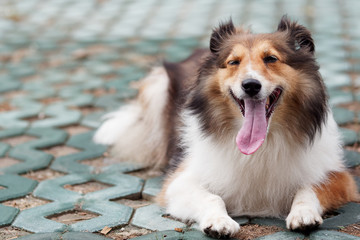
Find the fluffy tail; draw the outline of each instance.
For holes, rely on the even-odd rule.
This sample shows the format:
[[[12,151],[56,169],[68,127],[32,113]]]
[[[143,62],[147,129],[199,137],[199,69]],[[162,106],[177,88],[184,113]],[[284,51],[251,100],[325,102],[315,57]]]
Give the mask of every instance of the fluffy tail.
[[[167,163],[166,155],[167,147],[166,130],[165,126],[166,122],[166,108],[168,101],[168,94],[169,78],[166,71],[163,67],[153,69],[151,73],[140,82],[139,87],[139,94],[137,99],[122,107],[117,111],[108,114],[103,118],[105,120],[95,134],[94,139],[96,143],[108,145],[112,145],[112,154],[117,158],[123,161],[129,161],[141,163],[146,166],[150,166],[156,169],[164,167]]]

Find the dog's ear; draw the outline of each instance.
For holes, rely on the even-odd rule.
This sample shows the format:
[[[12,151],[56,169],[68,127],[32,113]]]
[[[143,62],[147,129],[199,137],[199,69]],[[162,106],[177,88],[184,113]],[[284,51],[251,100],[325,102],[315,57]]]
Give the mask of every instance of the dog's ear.
[[[228,22],[224,23],[220,23],[219,27],[213,30],[210,41],[210,51],[216,55],[218,55],[219,52],[221,47],[225,40],[229,38],[232,34],[236,33],[236,29],[233,24],[231,17]]]
[[[314,54],[315,50],[315,46],[309,30],[303,26],[295,22],[290,21],[288,17],[284,15],[281,20],[278,26],[278,31],[283,32],[287,32],[289,36],[290,40],[290,44],[292,44],[294,49],[296,50],[303,49],[313,54]]]

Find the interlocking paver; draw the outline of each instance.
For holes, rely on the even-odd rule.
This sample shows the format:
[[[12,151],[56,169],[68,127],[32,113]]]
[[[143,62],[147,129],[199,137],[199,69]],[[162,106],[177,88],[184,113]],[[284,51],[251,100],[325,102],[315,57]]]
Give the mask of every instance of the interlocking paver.
[[[189,230],[191,231],[186,231],[182,233],[175,231],[161,231],[157,232],[147,235],[135,238],[133,239],[136,240],[155,240],[159,239],[168,240],[187,239],[207,240],[210,240],[214,238],[207,237],[202,233],[198,231],[194,230]]]
[[[3,226],[11,224],[11,223],[15,217],[18,213],[19,211],[19,209],[7,206],[1,205],[0,203],[0,213],[1,211],[0,220],[0,227]]]
[[[34,180],[28,179],[17,175],[9,174],[4,174],[0,175],[0,185],[6,188],[4,189],[0,189],[0,201],[8,200],[26,195],[26,194],[31,193],[37,184],[38,183]]]
[[[64,142],[67,136],[66,132],[62,130],[50,128],[30,128],[26,133],[33,136],[39,137],[39,139],[24,143],[16,146],[12,148],[9,152],[9,156],[22,161],[22,162],[11,166],[0,169],[0,172],[11,173],[23,173],[32,170],[37,170],[48,166],[53,158],[52,155],[46,153],[37,149],[42,148],[49,147],[60,144]]]
[[[252,26],[254,31],[272,31],[283,12],[311,28],[316,44],[316,53],[330,98],[337,123],[341,125],[345,145],[353,146],[344,152],[347,167],[360,166],[360,152],[356,150],[360,133],[356,128],[360,114],[356,101],[360,100],[359,86],[360,60],[360,23],[358,15],[359,1],[353,0],[342,2],[334,0],[300,1],[273,0],[265,1],[214,1],[171,0],[164,2],[156,0],[146,1],[113,0],[109,1],[43,0],[22,1],[7,1],[0,3],[0,94],[0,103],[9,103],[12,109],[0,111],[0,140],[25,135],[37,137],[27,142],[13,146],[0,141],[0,157],[18,160],[16,164],[0,169],[0,185],[8,188],[0,188],[0,201],[29,194],[54,201],[44,205],[20,211],[0,204],[0,225],[12,225],[35,232],[58,231],[62,233],[30,234],[22,239],[106,239],[102,236],[77,231],[99,231],[104,225],[120,227],[130,223],[154,230],[169,229],[180,223],[161,216],[165,213],[155,204],[136,209],[132,218],[133,208],[111,201],[120,198],[144,198],[152,200],[161,187],[161,178],[143,180],[130,176],[130,172],[142,169],[140,165],[122,162],[97,167],[81,164],[82,161],[102,157],[107,148],[91,143],[94,128],[98,127],[104,114],[118,108],[136,95],[138,90],[129,87],[129,82],[138,80],[146,75],[152,66],[160,64],[165,57],[167,61],[183,60],[197,47],[208,47],[211,28],[232,15],[234,22]],[[357,216],[358,204],[352,203],[340,209],[338,215],[325,220],[323,228],[337,229],[337,225],[342,226],[360,222]],[[75,209],[97,213],[95,218],[68,225],[48,219],[52,215]],[[173,231],[159,232],[137,239],[179,239],[209,239],[200,232],[186,229],[184,233]],[[63,172],[65,176],[43,181],[34,189],[38,182],[18,176],[25,172],[50,169]],[[67,190],[67,185],[84,184],[94,180],[111,186],[85,194]],[[55,158],[42,149],[61,145],[77,148],[80,152]],[[239,224],[257,223],[261,225],[275,225],[284,227],[284,220],[257,218],[237,218]],[[311,234],[309,239],[345,239],[351,236],[342,233],[321,230]],[[266,236],[260,239],[304,239],[303,235],[285,231]],[[61,128],[75,125],[92,128],[87,132],[69,137]],[[9,190],[30,187],[14,195]],[[97,88],[108,92],[98,95]],[[14,177],[21,180],[9,182]],[[85,52],[83,56],[77,55],[80,51]]]
[[[301,240],[305,239],[305,237],[304,235],[300,233],[286,232],[279,232],[274,234],[262,237],[256,238],[256,240]]]
[[[162,216],[165,215],[164,209],[163,209],[159,206],[155,204],[153,204],[137,209],[136,211],[132,221],[132,224],[136,226],[152,230],[157,230],[161,231],[168,230],[172,230],[176,228],[185,228],[186,226],[185,224]]]
[[[316,231],[310,235],[310,240],[325,240],[329,239],[336,240],[356,240],[360,238],[358,237],[343,233],[331,231]]]

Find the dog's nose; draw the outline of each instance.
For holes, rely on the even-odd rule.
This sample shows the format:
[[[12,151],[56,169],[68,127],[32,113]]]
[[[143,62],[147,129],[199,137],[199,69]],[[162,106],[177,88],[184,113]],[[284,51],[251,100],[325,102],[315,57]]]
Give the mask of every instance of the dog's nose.
[[[252,97],[259,93],[261,89],[262,85],[261,85],[260,81],[259,81],[255,79],[247,79],[242,82],[242,88],[245,92],[247,94],[251,97]]]

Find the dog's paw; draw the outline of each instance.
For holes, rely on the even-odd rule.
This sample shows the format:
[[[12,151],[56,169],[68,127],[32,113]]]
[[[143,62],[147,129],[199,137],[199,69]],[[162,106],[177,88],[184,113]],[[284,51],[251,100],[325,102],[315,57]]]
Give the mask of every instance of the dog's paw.
[[[239,224],[230,217],[229,216],[225,216],[219,217],[213,216],[204,220],[200,223],[200,227],[205,234],[211,237],[216,238],[228,238],[235,235],[240,229],[240,228]]]
[[[319,225],[323,223],[323,220],[321,216],[316,209],[311,208],[306,206],[302,206],[292,210],[286,219],[286,224],[288,229],[293,230],[297,230],[304,231],[313,229],[319,226]]]

